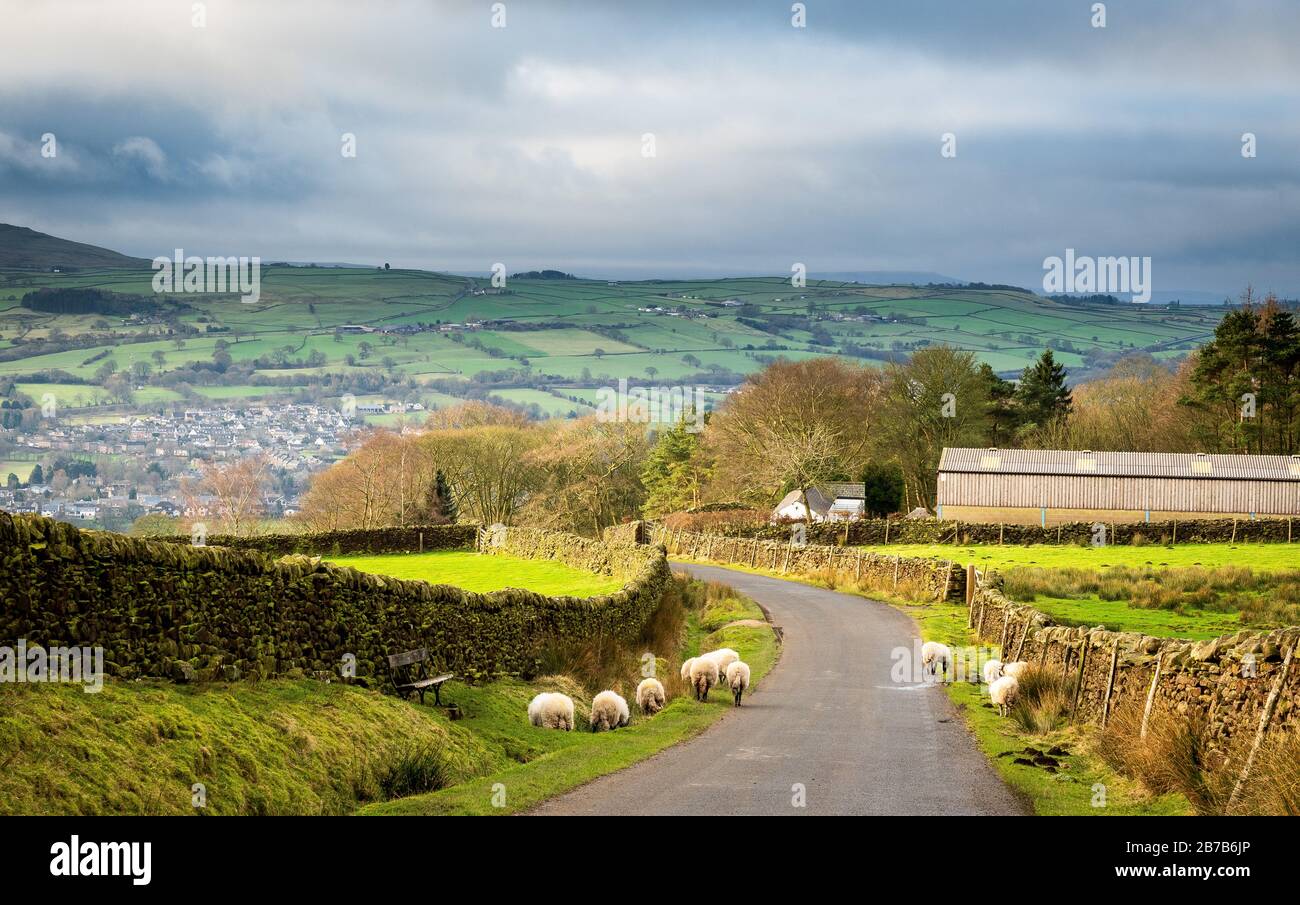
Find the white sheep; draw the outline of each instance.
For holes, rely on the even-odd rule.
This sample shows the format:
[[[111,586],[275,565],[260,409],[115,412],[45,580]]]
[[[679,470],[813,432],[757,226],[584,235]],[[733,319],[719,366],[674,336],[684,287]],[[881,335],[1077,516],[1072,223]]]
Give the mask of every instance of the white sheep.
[[[1012,677],[1018,679],[1023,678],[1023,674],[1029,668],[1030,664],[1026,661],[1013,661],[1002,666],[1002,675]]]
[[[1003,676],[1003,664],[1001,660],[995,659],[990,659],[984,664],[982,672],[984,684],[990,685]]]
[[[1015,702],[1019,693],[1019,683],[1014,676],[1005,675],[990,684],[989,693],[993,704],[997,707],[999,715],[1006,716],[1009,712],[1010,708]]]
[[[696,658],[689,658],[683,662],[680,673],[681,679],[685,682],[690,681],[690,673],[691,667]]]
[[[692,661],[690,671],[690,681],[694,689],[696,700],[706,701],[710,689],[718,683],[719,675],[717,664],[712,660],[706,657],[697,657]]]
[[[630,712],[627,703],[623,697],[611,690],[605,690],[596,695],[592,702],[590,722],[592,732],[610,730],[628,725],[630,718]]]
[[[541,693],[534,697],[528,706],[528,714],[531,725],[538,727],[571,731],[574,726],[574,704],[571,698],[561,693]]]
[[[665,705],[666,697],[664,687],[660,681],[652,677],[643,680],[637,687],[635,699],[643,714],[652,716],[662,710]]]
[[[948,673],[952,667],[953,660],[950,648],[943,644],[936,642],[927,642],[922,647],[921,654],[924,675],[928,678],[932,678],[937,674],[946,682]]]
[[[728,648],[722,648],[701,655],[702,657],[710,659],[717,665],[720,676],[725,676],[726,669],[732,663],[740,659],[738,653],[732,649]]]
[[[737,660],[729,665],[726,670],[726,680],[733,694],[735,706],[739,706],[744,692],[750,685],[750,667],[742,661]]]

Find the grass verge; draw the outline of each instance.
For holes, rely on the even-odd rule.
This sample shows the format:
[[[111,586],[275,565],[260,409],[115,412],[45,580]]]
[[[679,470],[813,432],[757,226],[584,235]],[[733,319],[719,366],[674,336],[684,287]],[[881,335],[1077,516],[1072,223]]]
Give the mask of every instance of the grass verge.
[[[632,669],[608,685],[628,699],[633,711],[630,726],[611,732],[594,734],[587,731],[587,709],[594,691],[565,679],[540,680],[532,684],[500,682],[480,688],[456,687],[447,695],[465,712],[465,719],[447,724],[451,733],[469,732],[510,762],[485,775],[435,792],[371,804],[359,810],[366,815],[499,815],[519,812],[600,776],[624,768],[698,734],[733,708],[728,691],[715,689],[706,703],[695,702],[677,674],[681,660],[705,650],[731,646],[751,668],[754,688],[776,663],[779,651],[773,630],[767,625],[732,625],[739,620],[764,620],[761,610],[751,601],[716,583],[682,582],[688,607],[678,655],[659,659],[657,673],[671,698],[664,710],[650,718],[637,712],[633,698],[641,674]],[[573,697],[578,710],[575,732],[562,732],[531,727],[525,717],[528,700],[540,690],[559,690]]]

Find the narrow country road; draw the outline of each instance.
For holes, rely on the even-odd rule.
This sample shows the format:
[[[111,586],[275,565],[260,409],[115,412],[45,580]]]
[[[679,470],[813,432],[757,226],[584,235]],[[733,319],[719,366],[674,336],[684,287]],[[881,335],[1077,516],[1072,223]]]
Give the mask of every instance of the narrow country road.
[[[797,583],[710,566],[677,565],[698,578],[724,582],[763,605],[785,632],[781,661],[740,709],[726,715],[697,738],[540,805],[533,814],[647,815],[708,814],[968,815],[1021,814],[1025,809],[976,748],[942,688],[891,682],[892,650],[912,647],[917,634],[911,619],[888,605]],[[794,806],[797,783],[805,790],[805,807]]]

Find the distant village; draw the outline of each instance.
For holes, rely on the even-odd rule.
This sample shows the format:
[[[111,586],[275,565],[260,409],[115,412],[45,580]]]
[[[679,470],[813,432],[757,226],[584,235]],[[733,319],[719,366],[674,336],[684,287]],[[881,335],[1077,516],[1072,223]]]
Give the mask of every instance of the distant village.
[[[357,403],[349,415],[337,407],[315,404],[262,404],[177,408],[164,414],[129,413],[114,421],[69,418],[42,418],[35,428],[10,433],[0,460],[10,464],[0,472],[0,510],[41,514],[87,527],[103,527],[121,530],[143,514],[199,519],[209,515],[210,499],[183,490],[185,479],[197,477],[201,463],[226,461],[260,453],[274,477],[260,507],[267,519],[294,515],[309,475],[344,456],[365,424],[365,415],[404,414],[424,409],[417,403]],[[6,480],[19,464],[33,463],[28,479]]]

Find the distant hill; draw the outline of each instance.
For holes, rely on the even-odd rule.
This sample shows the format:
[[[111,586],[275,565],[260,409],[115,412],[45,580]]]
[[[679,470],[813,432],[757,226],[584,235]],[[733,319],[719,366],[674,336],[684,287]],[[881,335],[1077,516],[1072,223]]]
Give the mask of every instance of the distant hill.
[[[959,284],[963,281],[934,272],[924,271],[882,271],[822,272],[809,274],[809,278],[837,281],[854,282],[866,285],[918,285],[923,286],[931,284]]]
[[[148,267],[151,263],[146,259],[130,257],[105,248],[71,241],[35,231],[29,228],[0,223],[0,268],[47,270],[56,267],[63,269],[131,268]]]

